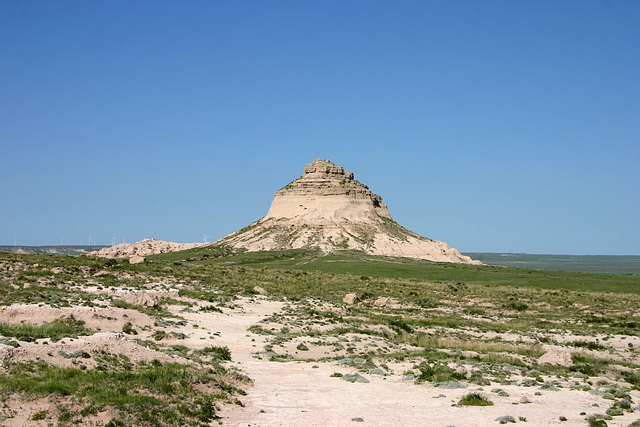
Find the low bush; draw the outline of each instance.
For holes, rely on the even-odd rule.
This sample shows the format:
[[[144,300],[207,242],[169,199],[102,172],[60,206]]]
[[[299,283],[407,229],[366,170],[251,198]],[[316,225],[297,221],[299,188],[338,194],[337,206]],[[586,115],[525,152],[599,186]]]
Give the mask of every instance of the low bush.
[[[493,406],[494,404],[486,397],[480,393],[476,392],[472,392],[463,396],[458,403],[458,405],[463,406]]]
[[[231,353],[228,347],[224,346],[208,346],[201,350],[202,353],[211,355],[214,357],[223,361],[232,361]]]

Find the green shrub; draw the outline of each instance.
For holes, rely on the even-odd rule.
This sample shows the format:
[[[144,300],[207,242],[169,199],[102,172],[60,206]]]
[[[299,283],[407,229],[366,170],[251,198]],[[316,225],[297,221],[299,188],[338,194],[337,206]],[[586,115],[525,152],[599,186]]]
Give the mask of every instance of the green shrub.
[[[228,347],[224,346],[208,346],[201,350],[203,353],[208,354],[223,361],[232,361],[231,353]]]
[[[606,414],[612,416],[620,416],[624,415],[624,413],[622,409],[618,407],[611,407],[607,409]]]
[[[126,334],[138,335],[136,330],[132,328],[132,323],[130,322],[126,322],[123,326],[122,328],[122,332]]]
[[[445,364],[441,363],[436,363],[432,366],[422,361],[420,364],[414,367],[414,369],[418,369],[419,373],[416,378],[415,382],[418,384],[428,381],[435,382],[440,382],[461,380],[466,378],[466,373],[457,373],[456,371]]]
[[[403,330],[409,333],[413,333],[413,328],[404,321],[405,320],[399,319],[392,319],[389,321],[389,325],[399,330]]]
[[[212,312],[223,313],[223,311],[219,308],[213,305],[208,305],[210,306],[205,306],[201,307],[198,311],[203,312]]]
[[[458,405],[463,406],[493,406],[494,404],[490,400],[480,393],[476,392],[472,392],[463,396],[458,403]]]
[[[606,347],[598,343],[590,341],[580,340],[575,340],[577,341],[567,342],[567,345],[572,345],[570,346],[577,347],[586,348],[590,350],[601,350],[606,349]]]

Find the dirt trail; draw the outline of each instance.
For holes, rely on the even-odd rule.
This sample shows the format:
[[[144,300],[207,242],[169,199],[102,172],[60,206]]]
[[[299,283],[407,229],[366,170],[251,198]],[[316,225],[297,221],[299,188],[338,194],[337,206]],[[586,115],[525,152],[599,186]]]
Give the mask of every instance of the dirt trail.
[[[428,385],[417,385],[410,381],[403,381],[402,369],[411,365],[388,364],[395,374],[387,377],[363,374],[370,383],[352,383],[331,376],[333,372],[357,373],[357,369],[334,362],[289,361],[277,362],[257,358],[255,353],[262,351],[266,342],[264,336],[251,333],[246,329],[282,309],[285,303],[261,299],[253,301],[246,300],[239,302],[243,309],[223,314],[184,313],[184,317],[196,322],[202,328],[221,333],[212,340],[199,340],[199,334],[192,334],[191,339],[202,343],[228,346],[232,353],[233,363],[254,381],[254,385],[246,389],[248,395],[241,398],[245,408],[227,405],[219,412],[224,426],[343,426],[361,422],[365,425],[440,426],[484,426],[497,423],[496,418],[510,414],[518,420],[522,417],[532,426],[551,425],[584,426],[584,417],[576,415],[581,411],[594,412],[593,403],[602,403],[601,397],[583,393],[577,394],[568,390],[548,391],[533,395],[539,389],[516,386],[500,386],[510,396],[500,397],[485,390],[495,405],[490,407],[452,407],[465,394],[478,388],[474,385],[467,389],[441,389]],[[526,396],[532,403],[518,404],[522,396]],[[567,416],[567,421],[559,421],[560,416]]]
[[[187,320],[187,325],[167,327],[166,331],[183,331],[186,339],[167,338],[167,345],[180,344],[195,349],[212,345],[229,347],[233,361],[226,363],[227,368],[236,368],[253,380],[253,385],[241,386],[249,394],[239,397],[245,406],[224,405],[218,413],[224,426],[343,426],[361,422],[373,426],[475,426],[498,425],[496,418],[509,415],[519,423],[526,421],[528,426],[585,426],[583,413],[604,413],[614,402],[599,395],[583,391],[572,391],[568,383],[556,390],[518,385],[522,379],[511,385],[495,383],[483,388],[469,382],[467,388],[445,389],[404,380],[404,372],[412,368],[414,361],[398,362],[388,359],[384,367],[391,375],[383,376],[335,361],[271,361],[265,353],[265,344],[273,344],[274,335],[259,335],[248,330],[253,325],[259,325],[268,330],[276,324],[260,322],[278,313],[287,315],[277,317],[281,328],[295,329],[302,322],[295,314],[297,304],[271,300],[265,297],[235,299],[230,307],[223,308],[222,313],[184,310],[184,306],[175,306],[171,310]],[[120,328],[125,320],[133,320],[136,327],[152,324],[152,319],[138,312],[110,307],[101,309],[81,307],[56,309],[34,305],[21,305],[0,309],[0,320],[18,323],[27,318],[51,321],[59,316],[72,314],[95,327],[101,322],[102,333],[75,339],[65,339],[57,343],[22,343],[17,350],[4,345],[0,359],[8,357],[15,361],[39,359],[62,366],[69,361],[59,356],[57,350],[62,349],[68,353],[80,349],[89,350],[106,345],[112,350],[124,353],[134,360],[178,360],[171,356],[142,347],[123,334],[107,331]],[[25,425],[35,411],[54,404],[46,400],[16,402],[17,396],[9,400],[16,413],[15,418],[4,421],[2,425]],[[493,402],[495,406],[481,407],[454,407],[462,396],[472,391],[480,391]],[[306,357],[322,358],[332,355],[332,346],[311,345]],[[614,418],[609,425],[628,425],[638,418],[637,412]],[[331,374],[362,374],[369,382],[350,383]],[[276,349],[296,356],[296,341]],[[366,346],[374,342],[362,340],[357,353],[366,352]],[[640,402],[640,392],[631,390],[632,402]],[[151,332],[140,329],[139,337],[149,339]],[[491,390],[499,387],[509,395],[499,396]],[[314,339],[327,342],[336,337],[319,336]],[[530,403],[520,403],[525,396]],[[595,382],[605,378],[593,378]]]

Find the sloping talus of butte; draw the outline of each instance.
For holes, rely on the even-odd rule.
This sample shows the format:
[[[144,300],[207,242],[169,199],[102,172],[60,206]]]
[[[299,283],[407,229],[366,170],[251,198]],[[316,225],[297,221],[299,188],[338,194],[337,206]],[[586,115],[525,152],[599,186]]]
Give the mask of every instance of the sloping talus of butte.
[[[319,247],[325,253],[345,249],[354,249],[377,255],[408,257],[443,262],[470,263],[480,264],[443,242],[429,239],[408,230],[393,221],[381,197],[371,192],[368,187],[355,180],[353,173],[327,160],[317,159],[304,167],[303,175],[275,193],[270,209],[265,217],[244,228],[218,240],[215,244],[226,244],[236,248],[244,248],[250,251],[276,250]]]

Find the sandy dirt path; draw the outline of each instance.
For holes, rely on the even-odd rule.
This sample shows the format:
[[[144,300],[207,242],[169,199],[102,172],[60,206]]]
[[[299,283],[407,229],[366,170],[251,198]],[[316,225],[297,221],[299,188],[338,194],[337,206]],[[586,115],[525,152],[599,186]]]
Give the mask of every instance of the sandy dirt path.
[[[231,350],[234,364],[254,381],[254,385],[246,388],[248,395],[241,398],[246,407],[227,405],[219,412],[223,425],[236,426],[342,426],[346,425],[409,426],[475,426],[500,425],[496,418],[507,415],[512,415],[519,424],[525,419],[528,426],[562,425],[567,426],[585,426],[584,416],[578,414],[583,411],[587,413],[604,412],[608,406],[600,396],[567,390],[535,392],[539,389],[516,386],[499,386],[510,394],[505,398],[490,393],[492,386],[483,391],[496,405],[488,407],[452,407],[465,394],[479,388],[475,385],[465,389],[441,389],[428,385],[417,385],[410,381],[403,381],[402,372],[395,368],[395,374],[387,377],[363,374],[370,383],[352,383],[330,376],[333,372],[357,373],[357,369],[334,362],[310,362],[300,361],[276,362],[256,358],[255,353],[261,351],[266,342],[263,336],[251,333],[246,328],[279,311],[285,303],[264,300],[242,301],[243,310],[219,314],[184,313],[185,317],[197,322],[202,328],[221,333],[212,341],[207,340],[204,344],[226,345]],[[636,418],[616,417],[617,425],[627,425]],[[521,396],[527,396],[531,403],[519,404]],[[560,421],[561,416],[566,417],[567,421]]]

